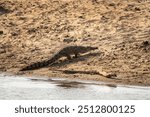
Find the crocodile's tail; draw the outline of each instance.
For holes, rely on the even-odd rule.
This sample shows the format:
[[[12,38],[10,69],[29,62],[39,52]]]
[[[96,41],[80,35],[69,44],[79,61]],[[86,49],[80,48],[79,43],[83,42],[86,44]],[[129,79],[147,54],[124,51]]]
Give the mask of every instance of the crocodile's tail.
[[[41,62],[37,62],[25,67],[20,70],[21,71],[33,70],[37,69],[48,66],[48,65],[53,63],[60,58],[60,55],[58,54],[56,54],[53,56],[48,60],[43,61]]]
[[[48,65],[49,63],[49,61],[44,61],[40,62],[34,63],[28,66],[27,66],[20,70],[21,71],[32,70],[44,67]]]

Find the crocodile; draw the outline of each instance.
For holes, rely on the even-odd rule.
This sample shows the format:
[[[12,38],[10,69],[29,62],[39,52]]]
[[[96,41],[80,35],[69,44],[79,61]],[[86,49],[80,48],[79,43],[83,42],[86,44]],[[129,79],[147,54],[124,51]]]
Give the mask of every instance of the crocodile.
[[[21,71],[32,70],[41,68],[52,64],[58,60],[59,59],[63,57],[67,57],[68,61],[69,60],[71,59],[71,55],[75,55],[75,59],[76,58],[80,55],[78,54],[86,53],[92,50],[98,49],[98,47],[84,46],[67,46],[61,49],[51,57],[47,60],[45,60],[41,62],[37,62],[25,67],[20,70]]]

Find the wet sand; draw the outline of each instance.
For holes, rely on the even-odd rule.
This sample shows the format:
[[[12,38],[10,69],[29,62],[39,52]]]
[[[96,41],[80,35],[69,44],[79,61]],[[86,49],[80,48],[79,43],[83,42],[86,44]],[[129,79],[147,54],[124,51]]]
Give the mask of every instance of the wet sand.
[[[119,100],[117,99],[124,100],[134,100],[132,99],[138,100],[142,100],[140,99],[149,100],[150,98],[150,94],[149,96],[150,91],[150,87],[135,86],[123,85],[114,85],[110,83],[98,82],[93,81],[81,80],[76,79],[72,80],[68,79],[60,78],[59,79],[53,78],[50,79],[46,77],[30,77],[20,76],[8,75],[0,74],[0,99],[7,100],[33,100],[37,99],[43,100],[45,99],[56,100],[98,100],[102,99],[109,100]]]
[[[146,0],[126,0],[122,1],[118,0],[98,0],[95,2],[91,0],[39,0],[1,0],[0,3],[0,71],[5,72],[10,72],[16,74],[21,74],[33,76],[46,76],[53,77],[76,78],[109,82],[123,84],[139,85],[150,86],[150,1]],[[22,72],[18,71],[22,68],[35,62],[38,62],[47,59],[60,49],[67,45],[97,46],[99,49],[86,54],[76,59],[69,61],[64,58],[57,61],[54,65],[32,71]]]

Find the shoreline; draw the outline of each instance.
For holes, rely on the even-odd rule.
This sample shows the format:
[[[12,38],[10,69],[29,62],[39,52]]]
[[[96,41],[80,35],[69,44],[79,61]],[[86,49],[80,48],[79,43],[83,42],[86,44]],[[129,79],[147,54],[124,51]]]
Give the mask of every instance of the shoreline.
[[[36,71],[27,72],[21,73],[23,72],[17,72],[17,73],[15,72],[12,74],[17,75],[24,76],[39,77],[55,78],[60,79],[58,78],[62,78],[76,80],[83,80],[92,81],[97,82],[95,81],[107,83],[115,85],[122,85],[137,86],[150,86],[149,83],[136,82],[132,82],[134,81],[130,78],[129,79],[125,79],[121,80],[123,79],[117,77],[111,78],[107,78],[106,76],[98,75],[77,74],[64,74],[60,72],[54,71],[50,71],[46,69],[48,68],[42,68],[42,70],[36,70],[38,71],[34,70]]]
[[[139,2],[135,0],[127,1],[113,0],[115,1],[107,1],[103,0],[96,3],[89,0],[79,1],[81,0],[44,0],[40,1],[36,0],[0,0],[0,15],[0,71],[5,72],[9,72],[17,74],[32,75],[41,75],[58,77],[77,78],[95,80],[103,81],[121,84],[129,84],[134,85],[150,86],[150,19],[150,15],[149,11],[150,5],[148,1],[141,1]],[[82,55],[77,59],[69,60],[62,58],[57,61],[51,66],[28,72],[19,72],[19,70],[26,66],[30,65],[36,62],[40,62],[48,59],[56,53],[63,47],[68,45],[94,46],[99,48],[98,50],[92,51],[86,54]]]
[[[63,79],[77,81],[79,80],[87,82],[89,81],[94,82],[98,82],[102,83],[106,84],[105,83],[111,86],[111,85],[114,86],[120,85],[125,86],[136,86],[149,87],[150,85],[148,84],[149,85],[145,84],[147,85],[140,83],[136,83],[125,81],[120,80],[122,79],[110,79],[103,76],[99,77],[98,75],[93,77],[93,76],[88,77],[84,76],[81,77],[68,75],[62,74],[64,75],[60,74],[62,75],[58,74],[57,75],[55,74],[49,74],[31,73],[27,72],[29,73],[22,73],[18,72],[20,73],[12,72],[0,72],[0,74],[4,73],[6,75],[16,76],[23,77],[28,77],[42,79],[44,78],[49,79]]]
[[[149,92],[150,87],[137,86],[121,85],[116,85],[109,83],[99,82],[89,81],[79,80],[75,80],[61,79],[61,80],[53,78],[49,79],[42,77],[36,78],[38,77],[33,77],[15,76],[11,75],[9,76],[5,75],[3,79],[3,75],[0,74],[0,83],[4,85],[0,85],[1,89],[5,92],[1,94],[0,97],[2,99],[50,99],[54,100],[59,99],[57,100],[64,99],[91,99],[132,99],[149,99],[150,95],[147,95]],[[9,93],[4,93],[7,92]]]
[[[137,86],[149,87],[150,86],[149,84],[137,83],[129,82],[128,80],[124,80],[124,82],[122,79],[112,78],[114,79],[107,78],[104,76],[94,75],[94,77],[92,76],[88,76],[82,75],[84,76],[79,75],[79,76],[74,75],[58,74],[47,73],[47,74],[41,72],[35,73],[25,72],[27,73],[16,72],[18,73],[14,72],[0,72],[0,74],[4,73],[5,75],[18,76],[23,77],[21,76],[25,77],[38,78],[42,79],[40,78],[45,78],[50,79],[52,78],[60,80],[58,79],[66,79],[78,81],[78,80],[85,81],[99,82],[108,84],[113,86],[113,85],[117,86],[118,85]],[[46,71],[45,69],[44,71]],[[33,72],[32,70],[31,72]]]

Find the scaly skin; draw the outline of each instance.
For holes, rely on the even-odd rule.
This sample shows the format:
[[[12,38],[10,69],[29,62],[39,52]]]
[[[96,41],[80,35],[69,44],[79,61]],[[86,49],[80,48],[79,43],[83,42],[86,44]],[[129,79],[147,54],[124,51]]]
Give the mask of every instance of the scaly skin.
[[[65,47],[60,50],[50,58],[47,60],[41,62],[37,62],[25,67],[19,71],[21,71],[32,70],[44,67],[49,65],[55,62],[62,57],[68,57],[66,58],[70,60],[71,59],[71,55],[75,55],[75,57],[78,57],[79,54],[88,52],[92,50],[98,49],[97,47],[83,46],[68,46],[66,47]]]

